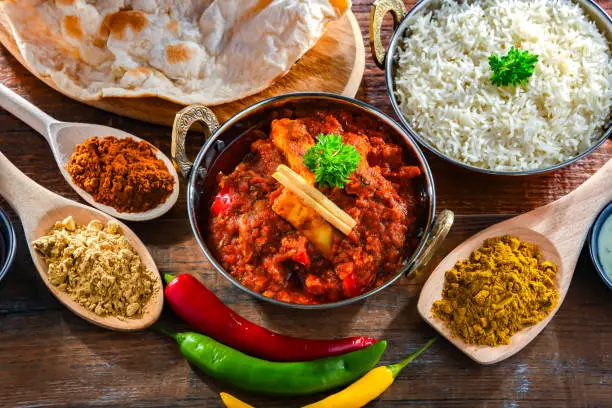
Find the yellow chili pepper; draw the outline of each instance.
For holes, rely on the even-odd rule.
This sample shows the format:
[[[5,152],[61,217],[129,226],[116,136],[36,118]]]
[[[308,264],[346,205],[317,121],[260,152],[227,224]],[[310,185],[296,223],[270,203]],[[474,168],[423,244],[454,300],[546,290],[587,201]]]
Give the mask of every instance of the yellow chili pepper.
[[[303,408],[359,408],[381,395],[392,383],[401,370],[416,358],[430,346],[435,341],[434,337],[418,350],[407,358],[399,363],[387,366],[382,366],[375,368],[370,371],[360,379],[345,389],[322,400],[306,406]]]
[[[380,366],[373,369],[366,374],[357,381],[341,391],[315,403],[308,405],[302,408],[360,408],[379,396],[392,384],[400,371],[415,359],[429,347],[437,338],[433,338],[414,353],[401,362],[387,366]],[[226,393],[222,392],[220,395],[226,408],[255,408]]]
[[[245,403],[229,394],[222,392],[221,391],[220,396],[226,408],[254,408],[254,407],[250,405]]]

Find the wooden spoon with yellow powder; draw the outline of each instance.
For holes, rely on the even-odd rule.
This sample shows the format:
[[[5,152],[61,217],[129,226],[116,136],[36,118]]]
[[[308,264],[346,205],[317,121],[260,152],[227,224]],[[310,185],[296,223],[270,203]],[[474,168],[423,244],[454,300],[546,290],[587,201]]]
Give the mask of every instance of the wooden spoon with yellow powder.
[[[544,328],[552,318],[561,305],[568,290],[573,273],[589,229],[600,210],[612,200],[612,161],[608,161],[600,170],[576,190],[561,199],[542,207],[492,226],[466,240],[445,257],[432,273],[422,290],[418,304],[419,313],[427,322],[468,356],[482,364],[490,364],[498,362],[515,354],[532,341]],[[444,320],[433,317],[432,308],[435,302],[441,299],[445,283],[445,274],[455,266],[458,261],[468,259],[471,253],[482,246],[485,240],[506,235],[517,237],[522,242],[532,244],[538,248],[542,256],[541,261],[547,261],[559,267],[554,277],[554,283],[558,291],[558,300],[549,296],[549,301],[555,303],[543,319],[511,336],[508,343],[494,346],[467,344],[460,336],[454,335]],[[489,295],[479,290],[473,297]],[[486,303],[486,299],[479,298],[474,301]],[[502,339],[495,344],[504,343],[507,339]]]
[[[43,281],[56,298],[77,315],[90,322],[108,329],[122,331],[131,331],[144,329],[152,324],[159,318],[163,305],[163,295],[161,279],[157,268],[150,254],[142,242],[128,227],[102,212],[62,197],[40,186],[17,169],[4,155],[0,152],[0,193],[16,211],[20,217],[33,261]],[[89,225],[94,229],[101,228],[95,234],[90,231],[84,234],[84,239],[97,240],[112,250],[125,251],[119,255],[130,259],[126,264],[135,268],[134,272],[146,274],[146,279],[150,280],[145,289],[128,281],[124,282],[122,288],[135,291],[126,297],[117,296],[112,300],[125,303],[114,307],[103,301],[92,299],[85,285],[78,285],[72,290],[62,287],[61,272],[55,271],[51,274],[54,284],[50,280],[49,268],[45,260],[73,262],[60,253],[66,245],[55,245],[58,238],[52,243],[44,239],[37,244],[38,252],[33,246],[34,241],[49,234],[52,229],[64,230],[63,237],[59,238],[69,240],[68,234]],[[102,285],[109,284],[115,279],[122,279],[105,270],[104,263],[94,263],[99,270],[84,271],[90,273],[98,273],[98,279],[89,282]],[[86,307],[81,298],[87,298],[94,307]],[[74,251],[84,251],[83,244],[80,249],[75,244]],[[107,239],[98,234],[108,234],[113,236]],[[66,219],[65,225],[55,223]],[[126,277],[137,281],[138,276]],[[86,268],[85,262],[78,265],[82,268]],[[90,247],[94,247],[97,242],[90,242]],[[103,248],[98,248],[100,253],[104,252]],[[145,296],[138,296],[142,291]]]

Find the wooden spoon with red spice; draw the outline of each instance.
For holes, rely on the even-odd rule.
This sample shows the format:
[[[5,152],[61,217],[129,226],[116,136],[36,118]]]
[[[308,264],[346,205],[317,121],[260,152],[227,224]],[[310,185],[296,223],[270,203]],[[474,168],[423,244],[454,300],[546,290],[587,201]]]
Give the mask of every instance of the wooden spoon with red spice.
[[[96,202],[90,194],[74,183],[71,176],[66,169],[66,165],[75,149],[76,145],[80,144],[91,138],[96,137],[102,138],[108,136],[113,136],[119,139],[126,138],[133,138],[137,143],[144,140],[117,129],[101,125],[65,122],[56,120],[0,83],[0,105],[5,109],[20,119],[42,135],[49,144],[62,174],[67,181],[80,196],[91,205],[116,218],[129,221],[144,221],[156,218],[164,214],[172,208],[177,201],[179,190],[178,176],[174,167],[168,157],[153,145],[151,146],[157,158],[163,161],[174,180],[173,190],[169,197],[163,202],[154,208],[143,212],[133,213],[116,211],[113,207]]]
[[[156,322],[160,315],[163,307],[163,289],[160,275],[154,261],[146,247],[133,231],[123,224],[119,223],[122,234],[138,255],[147,269],[152,272],[158,288],[144,306],[141,316],[133,318],[120,318],[113,316],[101,316],[96,314],[72,299],[70,295],[62,291],[48,280],[48,267],[43,258],[31,245],[34,240],[48,233],[56,222],[72,216],[77,224],[86,225],[93,220],[98,220],[105,224],[114,218],[98,210],[60,196],[42,187],[17,169],[4,155],[0,152],[0,193],[15,210],[21,219],[24,233],[35,266],[42,280],[54,296],[70,310],[87,321],[108,329],[120,331],[132,331],[144,329]]]
[[[458,246],[444,258],[432,273],[422,289],[418,304],[418,312],[428,323],[472,359],[482,364],[492,364],[503,360],[517,353],[537,336],[551,320],[561,305],[568,290],[577,262],[588,232],[595,218],[602,208],[612,200],[612,160],[609,160],[599,171],[574,191],[558,200],[547,205],[494,225],[476,234]],[[434,302],[441,299],[445,281],[445,273],[455,265],[457,261],[467,259],[474,250],[482,246],[485,239],[502,236],[507,234],[515,236],[522,241],[537,245],[542,253],[542,261],[546,260],[558,265],[556,284],[560,296],[558,303],[551,313],[543,320],[514,334],[510,339],[510,344],[493,347],[467,344],[461,339],[453,335],[444,322],[432,316],[431,309]]]

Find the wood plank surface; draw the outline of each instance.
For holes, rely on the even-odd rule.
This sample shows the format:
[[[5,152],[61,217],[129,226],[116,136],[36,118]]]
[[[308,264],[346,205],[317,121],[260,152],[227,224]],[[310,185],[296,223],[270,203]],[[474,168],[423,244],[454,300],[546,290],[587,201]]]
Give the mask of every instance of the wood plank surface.
[[[195,371],[180,355],[174,343],[151,331],[131,334],[114,333],[91,325],[70,313],[51,296],[34,271],[17,219],[11,213],[18,226],[19,246],[16,263],[0,287],[0,406],[79,406],[94,405],[147,407],[180,406],[221,407],[217,392],[234,390]],[[522,353],[491,367],[479,366],[442,339],[403,372],[385,395],[368,406],[375,407],[421,406],[436,407],[503,407],[612,406],[612,318],[612,292],[602,285],[584,250],[567,297],[553,322]],[[362,334],[387,339],[390,344],[382,360],[385,364],[402,358],[435,334],[433,330],[417,316],[416,301],[427,271],[412,279],[405,279],[363,303],[331,311],[317,312],[290,310],[258,302],[229,284],[211,268],[193,237],[187,218],[185,196],[183,191],[175,208],[167,215],[152,222],[130,225],[149,247],[161,273],[195,273],[237,312],[274,330],[298,336],[333,337]],[[436,182],[438,209],[447,208],[457,213],[456,223],[437,260],[467,237],[496,222],[547,203],[573,190],[612,157],[612,142],[608,142],[590,156],[562,170],[538,176],[515,178],[480,175],[458,168],[428,154]],[[169,154],[170,129],[123,118],[74,102],[43,85],[2,49],[0,53],[0,81],[60,120],[98,123],[120,128],[147,139]],[[20,121],[0,109],[0,148],[19,168],[47,188],[74,200],[80,199],[62,177],[44,140]],[[357,97],[392,114],[382,73],[367,55],[365,75]],[[238,392],[234,394],[259,407],[295,407],[321,398],[273,399]],[[353,9],[363,32],[365,44],[369,48],[368,19],[370,1],[356,0]],[[161,321],[174,328],[182,323],[167,309]],[[192,153],[198,150],[197,136],[192,138]],[[599,3],[612,12],[612,0]]]

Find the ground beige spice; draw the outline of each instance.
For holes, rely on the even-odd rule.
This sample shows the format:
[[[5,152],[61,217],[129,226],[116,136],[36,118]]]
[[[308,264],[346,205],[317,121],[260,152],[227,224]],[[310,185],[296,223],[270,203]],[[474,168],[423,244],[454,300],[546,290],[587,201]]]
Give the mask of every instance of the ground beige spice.
[[[432,308],[433,315],[444,321],[452,332],[469,344],[496,346],[509,343],[510,337],[520,330],[543,320],[554,308],[558,302],[559,294],[555,284],[557,266],[550,262],[541,260],[542,256],[537,246],[529,243],[521,242],[518,238],[507,235],[486,240],[483,245],[472,253],[469,259],[459,262],[450,270],[446,272],[442,299],[435,302]]]
[[[56,223],[49,233],[33,242],[34,248],[42,254],[48,266],[48,277],[50,282],[64,292],[70,295],[74,301],[100,316],[135,317],[142,315],[143,309],[153,294],[161,290],[159,281],[155,279],[153,273],[146,269],[139,256],[120,232],[119,223],[110,220],[105,228],[102,222],[95,220],[84,226],[77,225],[71,216],[64,220]]]

